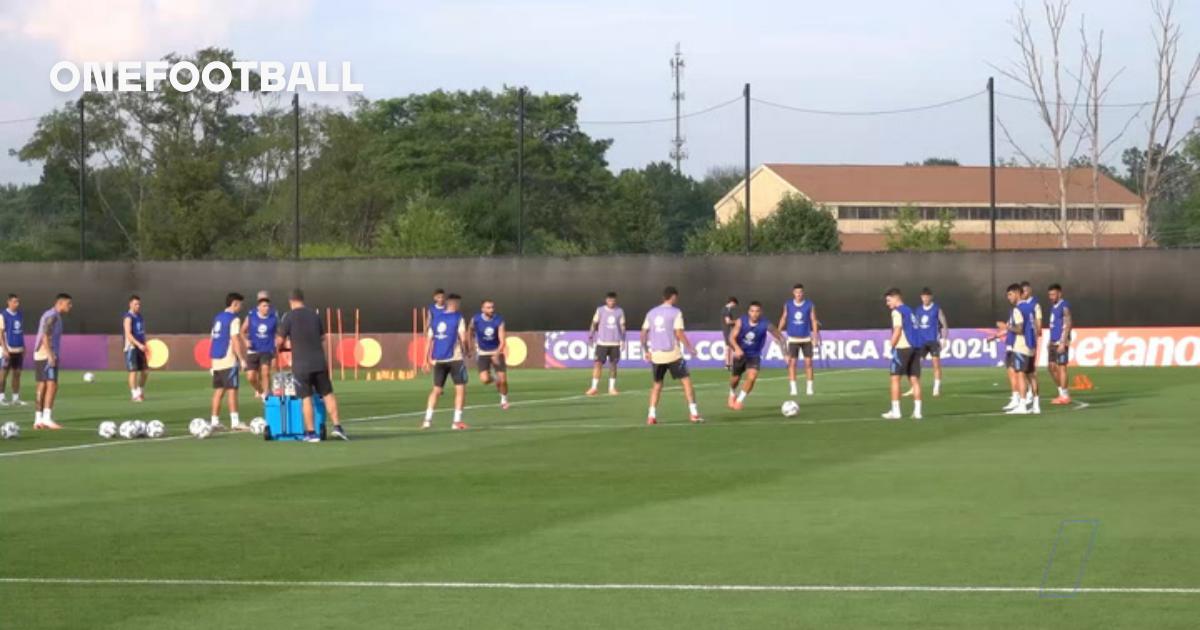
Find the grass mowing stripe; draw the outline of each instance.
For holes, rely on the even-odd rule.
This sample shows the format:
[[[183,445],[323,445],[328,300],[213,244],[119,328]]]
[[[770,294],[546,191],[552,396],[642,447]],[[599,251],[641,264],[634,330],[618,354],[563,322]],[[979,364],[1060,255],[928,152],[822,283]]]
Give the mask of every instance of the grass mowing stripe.
[[[864,592],[907,593],[1023,593],[1060,592],[1102,594],[1167,594],[1200,595],[1200,588],[1178,587],[1094,587],[1045,589],[1037,586],[838,585],[672,584],[602,583],[498,582],[380,581],[330,581],[187,579],[118,578],[35,578],[0,577],[0,584],[160,586],[320,588],[433,589],[565,590],[680,591],[725,592],[823,592],[846,593]]]

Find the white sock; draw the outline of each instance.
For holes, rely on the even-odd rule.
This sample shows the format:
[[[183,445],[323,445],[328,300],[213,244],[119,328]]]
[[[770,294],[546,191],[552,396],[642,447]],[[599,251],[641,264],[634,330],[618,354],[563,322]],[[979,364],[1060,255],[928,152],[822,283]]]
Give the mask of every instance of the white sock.
[[[138,391],[137,388],[133,388],[129,391],[131,392],[131,397],[137,398]]]
[[[738,394],[738,390],[735,388],[730,388],[729,393],[730,397],[736,397]]]
[[[425,412],[424,420],[429,423],[432,419],[434,414],[434,408],[427,408]]]
[[[893,400],[891,403],[891,412],[897,415],[901,413],[900,408],[900,402],[897,400]]]
[[[933,389],[934,393],[938,393],[940,389],[940,383],[941,383],[940,379],[936,379],[934,380]]]
[[[19,401],[20,397],[19,398],[19,393],[14,392],[11,397],[11,401],[15,403]]]
[[[240,425],[240,420],[239,413],[235,412],[231,412],[230,414],[231,426],[235,426]]]
[[[797,395],[798,390],[797,388],[797,384],[795,380],[790,380],[789,382],[790,390],[790,394],[794,396]]]
[[[914,415],[920,415],[922,412],[922,401],[918,400],[919,401],[914,401]]]
[[[216,415],[212,415],[211,418],[210,424],[215,427],[220,425],[219,418],[220,417]]]
[[[597,389],[599,380],[600,379],[594,378],[591,381],[591,389]]]
[[[610,391],[615,391],[616,389],[616,379],[614,378],[609,378],[608,382],[608,386]]]
[[[656,408],[652,406],[650,406],[648,412],[648,417],[651,418],[656,418]]]
[[[505,394],[500,394],[500,400],[501,404],[505,404],[508,402],[507,395]]]
[[[698,407],[696,403],[692,402],[693,403],[689,403],[689,411],[692,416],[699,416]]]
[[[462,418],[463,410],[461,409],[454,409],[453,422],[457,424],[458,423],[462,422]]]
[[[6,398],[6,393],[2,392],[0,392],[0,403],[1,403],[5,402]],[[14,399],[15,401],[15,397],[14,395]]]
[[[46,423],[52,423],[52,408],[44,408],[42,412],[42,421]]]
[[[1011,397],[1010,399],[1012,403],[1016,403],[1020,401],[1020,396],[1018,392],[1014,391],[1011,393]]]
[[[40,411],[35,411],[35,424],[38,424],[42,422],[42,412]]]
[[[1068,388],[1064,388],[1060,387],[1058,389],[1060,396],[1065,397],[1069,396]]]
[[[814,382],[811,380],[806,380],[806,392],[808,395],[812,395],[814,390]]]
[[[748,394],[744,389],[736,394],[736,399],[739,403],[744,401]]]

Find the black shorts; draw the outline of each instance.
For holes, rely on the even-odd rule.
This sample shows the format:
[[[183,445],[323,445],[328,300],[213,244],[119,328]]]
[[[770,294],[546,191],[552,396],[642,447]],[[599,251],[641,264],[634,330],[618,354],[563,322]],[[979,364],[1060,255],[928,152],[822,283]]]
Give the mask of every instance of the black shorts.
[[[652,368],[654,383],[661,383],[665,379],[665,375],[669,372],[673,379],[677,380],[691,376],[685,359],[678,360],[664,364],[653,364]]]
[[[262,366],[270,366],[275,357],[275,353],[249,353],[246,358],[246,371],[251,372],[258,372]]]
[[[940,358],[940,355],[942,348],[940,341],[932,341],[934,342],[929,342],[923,345],[921,349],[921,354],[922,358],[927,358],[931,357],[936,358]]]
[[[311,397],[314,393],[322,397],[325,397],[333,393],[333,389],[329,373],[326,369],[314,372],[293,373],[293,379],[296,390],[296,396],[300,398],[306,398]]]
[[[618,364],[621,358],[621,346],[595,345],[594,358],[595,362],[602,365],[607,362],[614,365]]]
[[[51,366],[47,360],[35,360],[36,378],[36,382],[58,382],[58,370],[56,366]]]
[[[1004,363],[1005,367],[1009,369],[1013,369],[1014,353],[1012,350],[1007,350],[1005,356]]]
[[[1065,345],[1061,351],[1057,349],[1057,345],[1051,341],[1049,359],[1051,363],[1063,366],[1067,365],[1069,362],[1069,347]]]
[[[478,355],[477,360],[478,372],[487,372],[494,369],[495,373],[505,373],[507,369],[505,357],[503,354],[494,354],[490,355]]]
[[[916,349],[911,348],[894,349],[889,372],[893,376],[919,377],[921,370],[920,354]]]
[[[1032,355],[1026,355],[1014,352],[1012,355],[1012,368],[1016,373],[1033,374],[1036,368],[1036,358]]]
[[[813,354],[813,345],[811,341],[788,341],[787,346],[788,357],[795,359],[799,357],[801,352],[806,359],[812,358]]]
[[[128,372],[139,372],[147,369],[147,360],[145,352],[135,347],[126,348],[124,355],[126,368]]]
[[[433,380],[435,387],[443,388],[448,376],[455,386],[467,384],[467,372],[465,364],[462,360],[441,363],[435,363],[433,367]]]
[[[214,390],[231,389],[235,390],[239,388],[239,370],[236,366],[230,368],[212,371],[212,382]]]
[[[23,350],[22,352],[11,352],[6,356],[0,357],[0,368],[16,372],[20,372],[23,368],[24,356]]]
[[[743,356],[734,358],[731,367],[731,373],[736,376],[740,376],[748,370],[759,370],[761,365],[761,357],[748,357],[744,355]]]

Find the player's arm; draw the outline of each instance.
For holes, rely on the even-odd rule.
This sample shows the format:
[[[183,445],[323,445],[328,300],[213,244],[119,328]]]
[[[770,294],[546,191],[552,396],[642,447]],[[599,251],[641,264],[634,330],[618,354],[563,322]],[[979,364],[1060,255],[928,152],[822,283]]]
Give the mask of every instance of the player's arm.
[[[1073,320],[1070,308],[1068,305],[1063,308],[1063,326],[1059,344],[1061,346],[1067,346],[1070,342],[1070,336],[1073,326]]]
[[[464,359],[470,358],[470,349],[471,351],[466,325],[460,321],[458,330],[459,340],[462,350]]]
[[[496,353],[503,355],[506,351],[506,346],[507,336],[505,323],[501,323],[498,329],[498,337],[499,343]]]
[[[938,337],[944,343],[948,338],[949,331],[948,320],[944,309],[939,309],[939,324],[940,328]]]
[[[40,332],[41,340],[41,346],[39,350],[45,353],[48,358],[48,364],[51,366],[57,366],[57,357],[54,352],[52,344],[50,342],[50,337],[55,324],[58,318],[57,313],[43,322]]]
[[[593,343],[597,332],[599,327],[599,311],[597,310],[594,314],[590,325],[589,330],[588,340],[589,344]]]
[[[238,330],[237,334],[231,336],[231,345],[233,353],[240,367],[244,370],[246,365],[245,354],[242,345],[243,340],[242,333],[242,327],[239,320],[235,318],[234,323],[238,326]]]
[[[649,340],[649,319],[647,318],[644,322],[641,330],[640,343],[643,353],[643,357],[646,361],[650,361],[651,354],[648,342]]]
[[[785,343],[785,339],[783,335],[779,329],[771,325],[770,322],[767,322],[767,327],[768,333],[774,337],[777,342],[781,344],[781,345]]]
[[[681,314],[676,317],[674,328],[675,338],[682,344],[682,347],[686,349],[690,355],[695,356],[697,355],[695,348],[686,335],[682,314]]]
[[[820,333],[820,321],[817,314],[817,309],[814,304],[811,309],[810,315],[812,322],[812,340],[814,344],[819,345]]]
[[[902,317],[899,312],[892,310],[892,325],[891,346],[894,350],[898,345],[903,334],[903,324]]]
[[[427,328],[425,333],[427,340],[426,346],[427,350],[425,355],[424,366],[430,366],[433,362],[433,352],[434,348],[432,328]]]
[[[249,314],[241,323],[239,331],[239,335],[242,339],[243,343],[245,343],[248,348],[249,345],[249,333],[250,325],[249,318],[250,320]]]
[[[1022,315],[1019,309],[1014,308],[1011,323],[1007,328],[1018,335],[1022,335],[1026,324]]]
[[[730,332],[728,340],[729,345],[733,351],[734,356],[740,356],[744,353],[737,340],[740,333],[741,325],[741,320],[739,319],[733,323],[733,327]]]
[[[123,324],[125,340],[127,344],[144,352],[145,348],[144,345],[135,338],[132,332],[132,319],[126,316],[123,320]]]
[[[783,308],[779,321],[778,326],[779,330],[786,336],[787,309],[786,304]]]
[[[469,353],[472,346],[471,343],[475,338],[476,331],[474,319],[471,319],[467,325],[466,339],[464,349],[464,356]]]
[[[10,348],[7,342],[8,336],[8,321],[7,317],[3,317],[0,327],[0,353],[6,357],[10,355]]]

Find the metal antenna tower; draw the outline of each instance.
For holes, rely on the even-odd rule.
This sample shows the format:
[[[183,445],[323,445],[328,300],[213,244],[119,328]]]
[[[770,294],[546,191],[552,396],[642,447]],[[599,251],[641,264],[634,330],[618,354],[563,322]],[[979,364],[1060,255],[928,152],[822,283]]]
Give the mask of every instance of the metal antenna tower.
[[[677,173],[681,173],[681,161],[687,157],[687,153],[684,149],[685,140],[681,132],[681,117],[682,103],[685,97],[681,89],[681,81],[685,64],[679,43],[676,43],[674,55],[670,61],[670,65],[675,87],[672,97],[675,105],[675,135],[671,142],[672,148],[669,155],[674,162]]]

